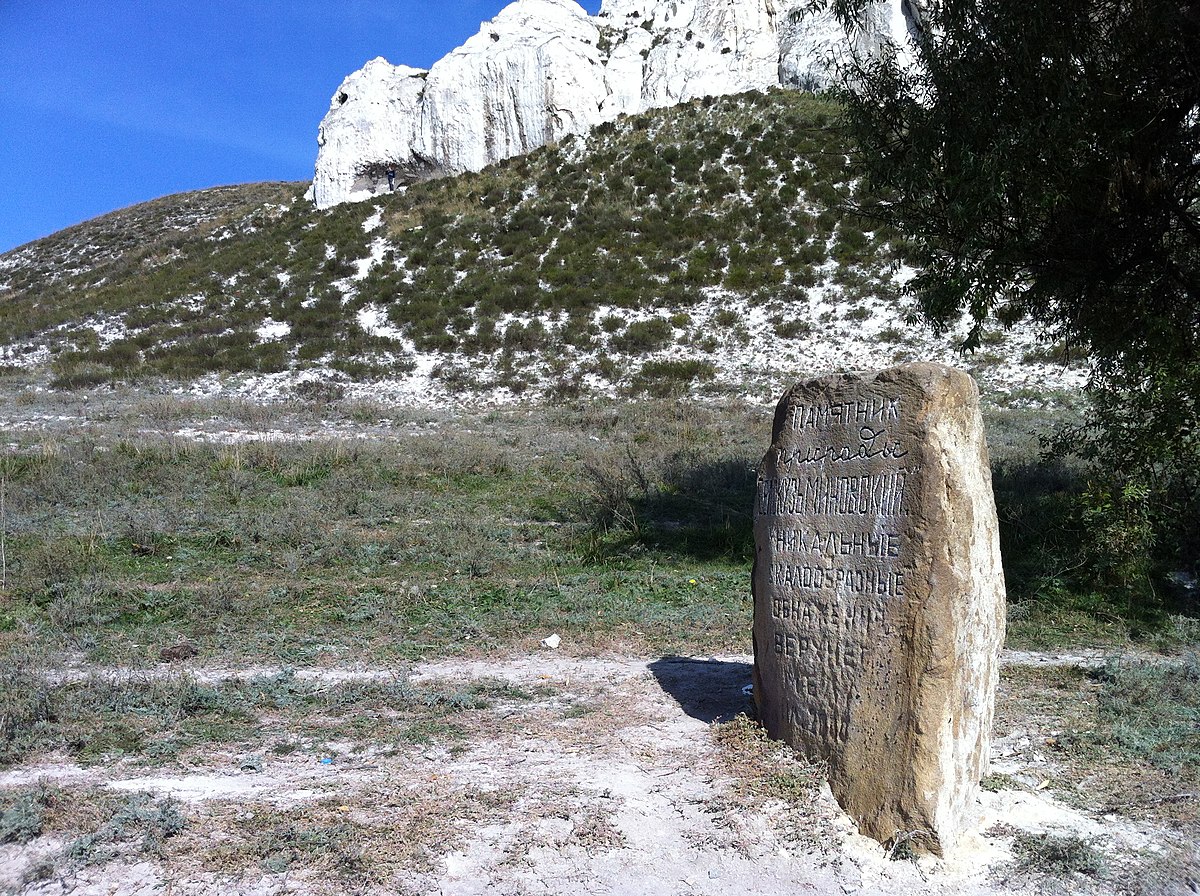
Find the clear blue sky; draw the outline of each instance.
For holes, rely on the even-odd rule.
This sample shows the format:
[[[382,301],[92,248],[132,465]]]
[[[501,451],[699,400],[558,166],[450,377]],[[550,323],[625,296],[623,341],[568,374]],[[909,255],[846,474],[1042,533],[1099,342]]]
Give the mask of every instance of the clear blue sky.
[[[470,36],[507,4],[501,0],[342,0],[0,0],[0,252],[102,213],[167,194],[217,185],[269,180],[306,180],[312,177],[318,125],[341,79],[377,55],[395,63],[426,67]],[[598,12],[600,0],[581,2],[590,13]]]

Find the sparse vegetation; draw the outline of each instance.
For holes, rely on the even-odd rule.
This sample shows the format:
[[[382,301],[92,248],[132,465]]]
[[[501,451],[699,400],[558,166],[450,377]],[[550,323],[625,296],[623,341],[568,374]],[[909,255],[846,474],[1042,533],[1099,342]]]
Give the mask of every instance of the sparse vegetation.
[[[49,647],[82,650],[95,661],[140,666],[156,661],[159,650],[186,636],[208,657],[238,653],[302,665],[353,647],[357,655],[399,660],[516,640],[537,627],[571,625],[577,640],[629,639],[649,649],[672,638],[655,621],[679,612],[685,593],[695,632],[712,648],[736,644],[748,616],[742,574],[759,426],[744,422],[764,412],[705,410],[659,402],[598,404],[541,411],[535,418],[501,411],[468,427],[440,414],[321,401],[306,411],[201,403],[191,409],[158,398],[98,439],[50,444],[35,438],[2,456],[7,498],[8,585],[0,609],[0,644],[27,645],[31,630]],[[177,426],[206,420],[212,411],[265,430],[286,424],[280,413],[370,420],[419,429],[401,440],[265,442],[222,445],[135,434],[149,415]],[[6,740],[14,751],[24,732],[61,713],[62,689],[49,693],[35,682],[36,658],[19,652],[3,667]],[[598,517],[587,470],[595,470],[608,490],[629,489],[630,525],[613,527]],[[704,589],[686,586],[702,556]]]
[[[731,721],[714,726],[714,738],[720,750],[719,759],[723,772],[733,778],[733,797],[728,801],[717,801],[708,811],[721,814],[747,813],[765,804],[775,807],[768,817],[785,842],[797,843],[809,848],[815,847],[817,834],[811,822],[827,772],[822,766],[805,761],[793,751],[767,738],[761,726],[746,716],[740,715]]]
[[[37,837],[42,831],[45,805],[48,798],[47,789],[43,786],[17,791],[11,794],[0,794],[0,844],[13,843],[26,843]]]
[[[1092,877],[1102,876],[1106,868],[1106,864],[1094,841],[1072,835],[1036,834],[1021,833],[1014,838],[1013,849],[1018,869],[1025,871],[1064,877],[1080,874]]]
[[[1200,728],[1200,655],[1192,652],[1175,662],[1126,660],[1110,662],[1098,675],[1101,687],[1098,695],[1094,725],[1086,729],[1073,731],[1063,740],[1066,746],[1109,754],[1117,751],[1132,760],[1146,762],[1166,772],[1185,787],[1200,784],[1200,739],[1195,735]]]
[[[366,205],[345,205],[314,215],[295,185],[278,184],[200,192],[98,219],[30,247],[31,263],[1,276],[0,343],[50,352],[57,389],[158,378],[188,381],[209,373],[262,373],[330,367],[360,379],[385,377],[410,370],[412,350],[444,353],[448,368],[505,350],[552,358],[592,344],[584,320],[605,306],[609,350],[634,357],[688,341],[670,321],[717,289],[749,299],[816,282],[810,267],[825,260],[827,243],[837,235],[842,270],[854,269],[881,292],[890,275],[889,234],[841,224],[854,175],[832,122],[837,110],[814,95],[780,90],[696,103],[603,125],[587,139],[573,138],[475,174],[409,186]],[[359,320],[362,312],[377,314],[391,328],[386,335]],[[736,325],[738,314],[727,308],[716,315],[718,329]],[[367,234],[362,222],[378,212],[382,228]],[[506,386],[529,379],[502,373]],[[477,378],[462,388],[495,386]],[[180,219],[199,222],[182,230]]]
[[[799,761],[793,754],[765,736],[760,725],[744,715],[739,715],[733,721],[718,725],[715,731],[716,740],[725,752],[723,758],[727,769],[738,775],[740,788],[755,799],[777,800],[790,806],[800,808],[812,805],[825,778],[825,769]]]
[[[186,820],[177,803],[169,798],[157,799],[148,794],[134,794],[116,808],[115,812],[93,832],[80,837],[67,846],[66,855],[71,862],[81,865],[104,864],[123,854],[132,853],[140,857],[161,855],[164,841],[177,836],[186,826]]]
[[[1200,777],[1200,768],[1193,735],[1200,704],[1194,656],[1181,659],[1123,660],[1095,671],[1078,665],[1034,666],[1010,665],[1003,670],[997,721],[998,730],[1016,730],[1032,735],[1036,750],[1048,752],[1053,764],[1033,763],[1027,772],[992,781],[998,789],[1047,789],[1075,807],[1098,814],[1135,820],[1166,819],[1193,841],[1199,824],[1194,796]],[[1038,838],[1015,844],[1019,866],[1023,855],[1031,868],[1045,872],[1083,871],[1068,864],[1094,855],[1095,842],[1060,841],[1057,836],[1044,841]]]
[[[332,734],[339,725],[343,733],[354,731],[353,714],[365,704],[392,716],[387,728],[376,722],[372,737],[398,741],[423,738],[421,732],[432,723],[461,712],[485,708],[496,697],[512,700],[529,697],[520,690],[499,682],[475,681],[456,691],[421,690],[400,677],[332,686],[298,680],[290,671],[213,685],[204,684],[186,673],[170,676],[151,675],[97,676],[57,686],[40,683],[47,711],[39,718],[14,718],[0,747],[0,765],[12,764],[31,754],[61,751],[86,764],[126,755],[141,755],[160,761],[173,760],[180,752],[203,745],[254,744],[260,736],[264,716],[269,713],[273,723],[303,728],[297,721],[319,713],[328,720],[329,730],[307,726],[308,737]],[[0,669],[12,660],[0,657]],[[20,802],[15,810],[29,814]]]

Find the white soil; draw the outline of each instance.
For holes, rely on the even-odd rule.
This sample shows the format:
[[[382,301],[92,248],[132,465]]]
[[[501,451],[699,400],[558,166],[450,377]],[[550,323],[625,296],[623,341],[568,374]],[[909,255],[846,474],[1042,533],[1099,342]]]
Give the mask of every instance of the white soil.
[[[503,661],[441,661],[416,667],[408,676],[423,687],[482,679],[508,681],[534,694],[533,699],[504,701],[488,708],[466,742],[380,748],[346,741],[280,755],[266,753],[247,765],[244,756],[216,753],[199,768],[147,769],[128,759],[86,769],[65,761],[32,763],[0,774],[0,788],[16,788],[41,780],[64,787],[94,786],[171,796],[180,802],[192,837],[218,842],[230,836],[223,824],[267,806],[303,817],[305,812],[332,805],[351,823],[387,825],[390,811],[407,799],[447,805],[430,863],[366,893],[475,894],[707,894],[800,893],[835,896],[854,893],[929,896],[1026,893],[1029,879],[1004,881],[1013,833],[1026,831],[1094,838],[1117,866],[1160,849],[1164,832],[1115,817],[1097,818],[1059,803],[1045,787],[980,793],[975,830],[944,860],[890,861],[882,846],[859,835],[826,790],[809,806],[793,807],[745,796],[714,736],[714,725],[748,709],[749,655],[704,660],[576,657],[548,650]],[[34,894],[257,894],[337,892],[333,882],[305,869],[270,875],[258,864],[218,873],[192,861],[130,857],[81,868],[59,860],[50,878],[22,885],[21,880],[38,861],[61,853],[63,843],[43,837],[26,846],[0,846],[0,892]],[[1036,781],[1054,773],[1039,749],[1036,731],[997,731],[995,756],[998,769]],[[451,806],[465,793],[507,794],[500,814],[457,817]],[[396,670],[312,670],[299,671],[299,677],[337,682],[366,677],[392,677]],[[270,670],[196,670],[206,680]]]

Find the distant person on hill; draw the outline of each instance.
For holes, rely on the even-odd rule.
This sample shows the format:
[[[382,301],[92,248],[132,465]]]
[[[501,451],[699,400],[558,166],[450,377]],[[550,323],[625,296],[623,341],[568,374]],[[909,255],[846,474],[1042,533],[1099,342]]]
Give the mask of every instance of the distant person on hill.
[[[386,173],[389,186],[389,191],[394,191],[395,175],[396,173],[394,167],[389,167]]]

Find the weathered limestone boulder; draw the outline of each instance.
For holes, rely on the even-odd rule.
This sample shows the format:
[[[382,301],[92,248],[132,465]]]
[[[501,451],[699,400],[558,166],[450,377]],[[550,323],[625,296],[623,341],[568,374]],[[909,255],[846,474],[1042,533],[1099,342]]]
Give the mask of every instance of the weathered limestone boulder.
[[[827,762],[832,792],[863,833],[885,842],[899,834],[922,833],[913,845],[938,854],[951,847],[971,822],[980,778],[986,775],[999,657],[1004,635],[1004,586],[989,465],[976,384],[967,374],[938,364],[912,364],[881,372],[834,375],[797,384],[779,401],[771,444],[759,473],[755,512],[754,621],[756,703],[766,730],[810,758]]]

